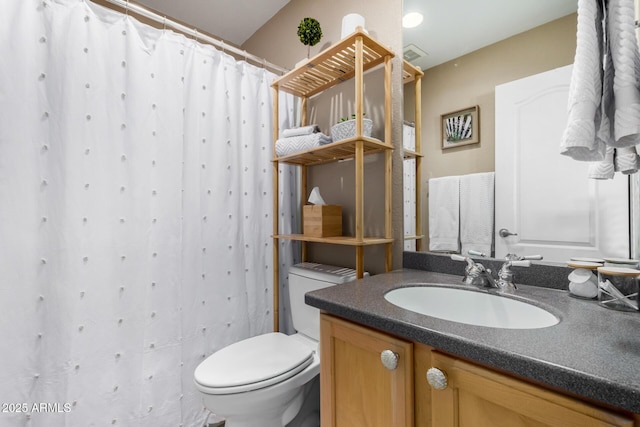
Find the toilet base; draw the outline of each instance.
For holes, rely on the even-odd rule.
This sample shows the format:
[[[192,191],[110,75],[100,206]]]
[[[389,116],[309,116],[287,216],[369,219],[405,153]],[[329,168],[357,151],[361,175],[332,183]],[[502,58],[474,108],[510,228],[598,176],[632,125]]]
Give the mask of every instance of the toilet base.
[[[313,380],[307,383],[304,394],[305,394],[304,401],[296,416],[286,427],[320,427],[320,397],[319,376],[316,376]]]
[[[320,427],[319,411],[320,407],[319,394],[319,376],[317,376],[302,387],[304,388],[302,394],[299,389],[290,391],[288,396],[283,396],[280,401],[284,402],[281,406],[275,407],[267,407],[263,406],[258,412],[254,412],[250,414],[243,413],[235,414],[227,414],[224,426],[229,427]],[[210,407],[208,404],[206,395],[204,399],[205,406]]]

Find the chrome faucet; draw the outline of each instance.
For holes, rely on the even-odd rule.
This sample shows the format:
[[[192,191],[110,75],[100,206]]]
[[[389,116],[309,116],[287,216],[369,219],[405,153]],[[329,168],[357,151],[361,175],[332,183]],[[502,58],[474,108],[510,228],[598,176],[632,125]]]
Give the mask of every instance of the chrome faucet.
[[[508,293],[514,293],[517,288],[514,282],[514,274],[511,270],[511,267],[530,267],[531,261],[527,259],[523,259],[512,254],[508,255],[506,260],[498,272],[497,279],[494,278],[490,269],[485,268],[482,264],[474,262],[471,258],[456,254],[452,254],[450,259],[458,261],[466,261],[467,265],[465,269],[465,276],[462,282],[468,285],[473,285],[481,287],[496,288],[499,292]],[[535,259],[542,259],[535,256]]]
[[[512,266],[528,267],[532,264],[530,260],[507,260],[502,266],[498,273],[498,279],[496,283],[501,292],[508,293],[514,293],[517,288],[513,279],[514,274],[511,270]]]
[[[505,293],[514,293],[517,288],[513,278],[514,274],[509,267],[515,266],[528,267],[531,265],[530,260],[541,260],[544,258],[540,255],[534,255],[520,256],[509,253],[505,258],[506,262],[502,266],[498,273],[498,285]]]
[[[471,258],[456,254],[452,254],[450,259],[460,261],[466,261],[467,265],[465,269],[465,275],[463,281],[464,284],[482,287],[497,287],[497,285],[490,269],[486,269],[482,264],[474,262]]]

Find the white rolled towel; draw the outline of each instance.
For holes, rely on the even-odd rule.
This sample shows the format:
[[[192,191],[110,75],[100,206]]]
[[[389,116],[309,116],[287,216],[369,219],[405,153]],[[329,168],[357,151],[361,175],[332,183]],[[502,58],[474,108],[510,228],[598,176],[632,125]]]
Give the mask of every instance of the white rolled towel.
[[[309,126],[295,127],[297,128],[286,129],[282,131],[282,137],[286,138],[289,137],[309,135],[315,133],[320,132],[318,125],[307,125]]]
[[[306,135],[296,136],[278,139],[276,142],[275,148],[277,156],[283,156],[294,153],[312,149],[332,142],[332,139],[322,133],[314,133]]]

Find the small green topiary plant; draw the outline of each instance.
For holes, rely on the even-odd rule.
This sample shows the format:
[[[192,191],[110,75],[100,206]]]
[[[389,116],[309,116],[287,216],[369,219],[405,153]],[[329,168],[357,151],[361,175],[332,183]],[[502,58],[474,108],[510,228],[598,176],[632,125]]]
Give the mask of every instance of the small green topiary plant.
[[[351,114],[351,116],[349,117],[341,117],[339,121],[340,122],[344,122],[350,120],[355,120],[356,116],[356,114]],[[363,117],[366,116],[366,113],[363,113]]]
[[[314,18],[306,17],[300,23],[298,27],[297,34],[301,42],[308,47],[307,58],[309,58],[310,52],[310,47],[315,45],[321,40],[322,36],[322,30],[318,21]]]

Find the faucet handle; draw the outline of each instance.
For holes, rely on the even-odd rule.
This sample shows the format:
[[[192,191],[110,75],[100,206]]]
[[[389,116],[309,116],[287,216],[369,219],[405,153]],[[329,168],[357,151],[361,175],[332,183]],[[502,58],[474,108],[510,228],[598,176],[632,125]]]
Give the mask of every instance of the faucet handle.
[[[459,261],[467,261],[468,263],[468,258],[458,254],[451,254],[450,257],[452,260]]]
[[[512,253],[506,255],[505,259],[508,261],[530,260],[542,260],[544,256],[540,255],[533,255],[521,256],[514,254],[510,254]]]
[[[517,288],[514,281],[514,275],[512,271],[511,272],[511,267],[528,267],[532,264],[530,260],[507,260],[502,266],[498,273],[498,277],[497,284],[501,292],[508,293],[514,293]]]
[[[467,262],[467,266],[465,268],[465,274],[467,275],[471,273],[475,273],[479,271],[484,271],[482,264],[476,263],[471,258],[458,254],[450,254],[450,258],[455,261],[463,261]]]
[[[468,250],[468,254],[471,256],[487,257],[487,256],[484,252],[473,250]]]
[[[513,260],[515,261],[511,261],[507,262],[510,263],[510,266],[517,267],[530,267],[531,263],[531,261],[529,260]],[[505,267],[508,268],[508,267],[509,266]],[[505,265],[507,264],[506,262]]]
[[[465,268],[465,275],[463,279],[463,283],[470,285],[475,284],[479,282],[482,283],[485,281],[492,281],[494,277],[491,277],[491,271],[486,269],[482,264],[474,262],[471,258],[467,257],[457,254],[451,254],[450,256],[452,260],[459,261],[466,261],[467,265]]]

